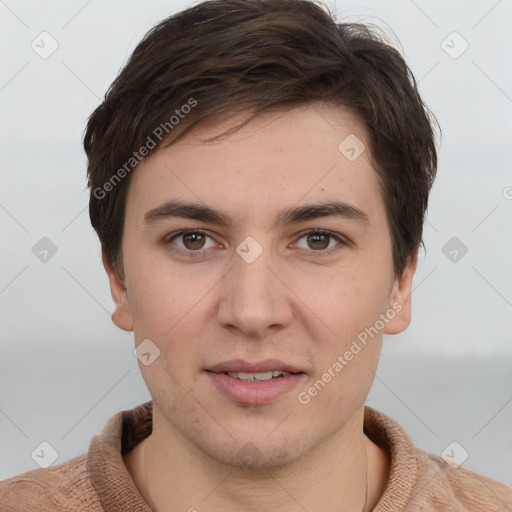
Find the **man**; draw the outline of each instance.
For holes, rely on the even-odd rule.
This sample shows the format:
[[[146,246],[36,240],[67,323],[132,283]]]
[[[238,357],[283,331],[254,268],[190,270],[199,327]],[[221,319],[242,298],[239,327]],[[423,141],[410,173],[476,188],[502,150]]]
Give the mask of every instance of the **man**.
[[[133,332],[142,374],[153,401],[117,414],[91,442],[89,452],[58,466],[18,476],[0,483],[1,510],[160,511],[248,511],[278,508],[283,511],[512,511],[512,488],[414,448],[404,431],[388,416],[364,405],[377,367],[383,335],[403,332],[411,320],[411,289],[428,198],[437,163],[433,124],[401,56],[362,25],[337,24],[324,9],[307,0],[223,0],[204,2],[164,20],[146,35],[88,122],[84,145],[88,158],[91,222],[98,234],[115,308],[112,318],[117,327]]]

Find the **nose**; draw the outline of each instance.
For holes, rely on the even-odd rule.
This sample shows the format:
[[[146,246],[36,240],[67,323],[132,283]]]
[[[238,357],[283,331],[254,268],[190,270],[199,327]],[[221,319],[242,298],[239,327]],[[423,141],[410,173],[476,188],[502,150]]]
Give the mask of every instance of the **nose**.
[[[263,250],[257,259],[251,262],[245,260],[237,254],[235,254],[233,266],[224,278],[222,285],[222,294],[218,310],[218,321],[222,327],[241,332],[247,337],[256,338],[263,338],[289,325],[293,317],[291,298],[292,293],[286,286],[286,279],[280,274],[278,265],[267,250]]]

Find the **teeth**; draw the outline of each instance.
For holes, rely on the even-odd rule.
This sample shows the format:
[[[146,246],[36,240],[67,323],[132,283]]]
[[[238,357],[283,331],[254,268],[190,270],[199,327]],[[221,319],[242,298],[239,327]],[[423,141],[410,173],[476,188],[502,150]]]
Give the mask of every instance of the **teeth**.
[[[289,372],[279,371],[269,371],[267,372],[256,373],[236,372],[226,372],[229,376],[245,381],[255,381],[253,380],[262,381],[267,381],[277,377],[285,376],[290,374]]]

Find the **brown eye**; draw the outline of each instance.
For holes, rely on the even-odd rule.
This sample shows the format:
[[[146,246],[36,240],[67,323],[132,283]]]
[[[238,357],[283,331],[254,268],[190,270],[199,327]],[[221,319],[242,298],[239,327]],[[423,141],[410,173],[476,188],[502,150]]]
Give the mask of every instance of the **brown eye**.
[[[189,233],[182,235],[182,240],[185,247],[190,250],[197,250],[203,248],[205,241],[205,235],[200,233]]]
[[[329,245],[330,235],[322,234],[317,234],[313,233],[313,234],[308,235],[308,246],[315,250],[321,250],[327,248]]]
[[[295,244],[296,247],[307,250],[311,253],[318,253],[314,256],[331,255],[347,245],[346,239],[341,235],[337,233],[323,230],[316,229],[303,232],[299,239]]]
[[[175,233],[171,238],[169,238],[166,242],[172,250],[177,252],[178,254],[192,256],[200,256],[205,254],[210,249],[215,247],[215,242],[211,236],[200,230],[188,230]]]

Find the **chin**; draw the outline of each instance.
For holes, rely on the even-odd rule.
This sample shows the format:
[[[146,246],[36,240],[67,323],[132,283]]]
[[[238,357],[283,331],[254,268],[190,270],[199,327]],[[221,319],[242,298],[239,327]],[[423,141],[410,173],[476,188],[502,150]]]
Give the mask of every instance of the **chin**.
[[[295,454],[288,449],[274,447],[270,450],[266,449],[262,451],[259,447],[250,441],[244,445],[238,451],[234,452],[213,453],[214,458],[226,465],[239,469],[241,468],[253,470],[272,470],[288,466],[298,458]]]
[[[198,447],[204,454],[220,463],[239,469],[243,468],[253,470],[271,470],[286,467],[298,460],[306,450],[300,440],[293,440],[288,437],[275,439],[273,443],[266,437],[246,436],[244,440],[239,438],[238,442],[231,439],[226,443],[217,443],[213,444],[211,437],[208,441],[198,444]]]

